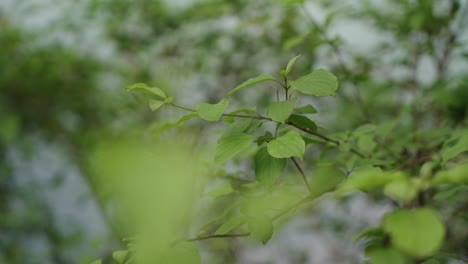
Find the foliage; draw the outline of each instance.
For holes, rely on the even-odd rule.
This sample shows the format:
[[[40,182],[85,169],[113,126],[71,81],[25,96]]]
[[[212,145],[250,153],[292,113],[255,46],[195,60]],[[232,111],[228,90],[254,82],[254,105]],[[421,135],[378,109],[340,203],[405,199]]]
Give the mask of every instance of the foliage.
[[[221,164],[231,159],[251,159],[256,181],[224,187],[219,199],[226,195],[233,195],[232,207],[200,230],[192,241],[221,237],[249,236],[262,243],[267,243],[275,229],[274,222],[301,205],[313,203],[326,192],[339,199],[357,192],[392,200],[396,209],[384,217],[381,226],[373,229],[380,232],[362,232],[360,239],[374,241],[367,244],[366,252],[371,263],[418,263],[425,262],[444,263],[452,258],[461,259],[466,256],[466,241],[454,244],[454,233],[467,230],[468,222],[457,215],[457,209],[466,207],[466,199],[450,201],[440,197],[460,196],[457,187],[468,184],[466,164],[466,110],[460,108],[456,119],[452,116],[448,106],[455,102],[437,104],[438,95],[455,81],[449,80],[447,70],[451,49],[455,49],[458,30],[450,28],[459,21],[453,18],[461,10],[459,1],[451,1],[445,13],[435,15],[434,9],[440,4],[436,1],[401,1],[395,3],[399,9],[405,10],[406,17],[390,9],[387,13],[366,1],[351,9],[350,16],[368,19],[378,28],[389,31],[406,56],[394,62],[411,73],[408,78],[377,78],[371,70],[377,57],[371,54],[366,58],[359,56],[354,57],[356,66],[351,70],[342,56],[338,41],[327,38],[326,27],[332,22],[332,17],[323,25],[312,21],[323,45],[329,45],[339,60],[333,67],[339,78],[326,69],[317,69],[294,78],[293,66],[299,56],[292,58],[285,69],[279,70],[281,79],[274,79],[269,75],[261,75],[247,80],[231,90],[216,104],[200,103],[195,110],[172,102],[166,104],[184,110],[207,121],[216,122],[224,119],[227,126],[217,144],[214,160]],[[228,109],[233,96],[252,86],[268,81],[275,81],[282,93],[269,92],[276,95],[276,100],[253,112],[240,109]],[[345,123],[352,128],[339,133],[331,133],[309,118],[309,114],[322,113],[309,103],[308,97],[336,96],[352,103],[340,103],[334,107],[340,128],[346,128]],[[428,87],[418,79],[417,72],[421,56],[432,56],[436,63],[437,76]],[[305,186],[300,190],[296,184],[289,186],[290,169],[285,171],[286,163],[298,171]],[[384,44],[375,51],[379,53],[395,48]],[[338,90],[338,80],[342,81],[341,89],[356,89],[355,95],[347,91]],[[436,37],[447,40],[440,45],[436,43]],[[462,227],[453,227],[454,217]],[[327,6],[331,8],[335,5],[328,2]],[[407,53],[415,56],[413,61]],[[398,94],[407,90],[409,94]],[[216,230],[213,234],[207,230]]]

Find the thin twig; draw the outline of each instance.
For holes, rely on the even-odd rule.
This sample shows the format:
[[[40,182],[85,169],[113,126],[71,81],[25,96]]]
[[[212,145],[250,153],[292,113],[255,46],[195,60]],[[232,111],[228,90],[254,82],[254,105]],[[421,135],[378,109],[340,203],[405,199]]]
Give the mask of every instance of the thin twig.
[[[303,170],[294,157],[290,157],[290,158],[293,162],[295,166],[299,171],[309,191],[309,193],[311,193],[311,189],[304,172]]]
[[[218,238],[232,238],[241,237],[245,237],[250,235],[250,232],[246,233],[234,234],[218,234],[214,235],[198,236],[194,238],[188,239],[185,241],[189,242],[205,240],[209,239]]]

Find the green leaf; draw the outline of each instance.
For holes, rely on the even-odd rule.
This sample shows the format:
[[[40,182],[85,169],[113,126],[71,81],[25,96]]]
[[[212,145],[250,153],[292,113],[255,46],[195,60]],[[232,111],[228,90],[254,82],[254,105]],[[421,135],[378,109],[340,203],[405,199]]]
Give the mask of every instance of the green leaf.
[[[120,250],[118,251],[114,251],[112,254],[113,259],[119,264],[124,264],[126,260],[129,253],[127,250]]]
[[[256,179],[263,184],[270,185],[276,182],[277,178],[281,175],[286,166],[286,159],[281,159],[275,158],[270,155],[266,147],[261,147],[257,152],[254,159]]]
[[[294,111],[302,114],[313,114],[317,113],[317,110],[311,105],[309,104],[302,107],[296,108],[295,107]]]
[[[233,133],[226,136],[220,138],[216,147],[215,156],[215,162],[219,163],[223,163],[235,155],[242,151],[247,149],[255,137],[244,133]]]
[[[294,156],[296,156],[302,159],[303,155],[305,151],[305,143],[301,136],[297,132],[293,131],[289,131],[288,133],[269,142],[267,146],[268,153],[272,156],[276,158],[288,158]]]
[[[286,77],[287,77],[291,70],[295,62],[301,55],[296,55],[298,56],[293,57],[288,63],[283,76]]]
[[[313,131],[317,131],[317,126],[314,121],[313,121],[306,117],[301,115],[291,115],[288,120],[288,123],[291,123],[296,126],[303,129],[307,129]]]
[[[245,223],[246,221],[246,217],[241,215],[239,215],[231,218],[224,223],[216,230],[215,234],[219,235],[228,233],[239,226]]]
[[[161,107],[165,102],[157,100],[150,99],[149,104],[150,107],[152,111],[155,111]]]
[[[377,144],[376,143],[374,140],[374,136],[372,135],[367,135],[367,134],[359,137],[357,144],[358,148],[365,153],[368,154],[372,153]]]
[[[368,239],[371,238],[382,238],[385,236],[385,232],[384,231],[381,227],[374,227],[372,228],[371,228],[364,230],[358,234],[353,237],[353,242],[356,242],[364,238]]]
[[[143,83],[136,83],[138,84],[134,84],[128,87],[127,88],[128,91],[132,91],[141,92],[152,95],[155,95],[163,99],[166,99],[167,97],[165,93],[159,88],[155,87],[150,87],[147,85]]]
[[[337,194],[341,195],[351,191],[359,190],[364,191],[368,191],[383,187],[389,182],[403,180],[407,179],[407,176],[401,172],[383,172],[380,168],[374,167],[364,168],[355,170],[350,176],[346,182],[346,183],[339,187],[337,191]]]
[[[197,105],[197,111],[200,117],[201,118],[208,121],[218,121],[221,117],[225,110],[228,106],[230,102],[226,99],[222,99],[221,101],[216,104],[201,103]]]
[[[264,215],[258,215],[258,216],[250,218],[249,217],[248,224],[248,225],[251,237],[256,240],[261,242],[265,245],[271,237],[273,232],[273,227],[272,220],[268,217]]]
[[[377,249],[373,249],[369,250],[366,255],[370,257],[371,261],[372,264],[403,264],[407,263],[406,260],[405,256],[397,250],[393,248],[375,248]]]
[[[326,70],[322,69],[318,69],[310,74],[304,76],[294,81],[290,81],[291,86],[296,90],[302,93],[311,95],[316,96],[336,96],[336,91],[338,87],[338,82],[337,78],[333,74]]]
[[[101,259],[97,259],[99,260],[96,260],[90,263],[91,264],[102,264],[102,260]]]
[[[416,185],[411,181],[408,179],[404,179],[406,180],[395,181],[388,183],[384,188],[384,193],[388,196],[396,200],[407,202],[411,201],[415,199],[418,193],[418,189]]]
[[[207,194],[212,197],[215,198],[222,196],[227,195],[233,192],[234,191],[230,183],[229,182],[225,182],[225,183],[209,191]]]
[[[272,80],[275,80],[272,76],[263,74],[253,78],[251,78],[242,83],[229,92],[226,97],[228,97],[237,92],[243,89],[258,83],[261,82]]]
[[[463,152],[468,151],[468,134],[466,134],[461,136],[461,137],[456,144],[450,147],[442,149],[442,158],[444,163],[458,155]]]
[[[178,120],[174,122],[170,123],[163,124],[163,125],[157,128],[155,134],[157,135],[162,133],[165,131],[174,127],[176,127],[182,124],[186,121],[187,121],[196,117],[198,117],[198,114],[194,112],[183,116]]]
[[[155,262],[158,263],[167,264],[180,263],[201,264],[201,257],[199,252],[197,248],[194,243],[186,242],[181,242],[172,247],[170,247],[166,253],[162,256],[160,262]]]
[[[288,100],[279,102],[273,102],[269,105],[268,110],[268,114],[267,114],[273,121],[281,123],[284,123],[288,118],[291,114],[296,102],[296,98]]]
[[[433,182],[435,184],[455,183],[464,184],[468,183],[468,163],[466,163],[461,165],[453,167],[448,170],[438,172],[434,177]]]
[[[311,192],[310,195],[315,198],[320,196],[323,194],[332,190],[339,184],[344,181],[346,177],[344,173],[338,169],[334,167],[330,166],[320,166],[322,167],[317,167],[313,174],[312,178],[309,182]]]
[[[400,250],[412,256],[420,258],[431,256],[433,254],[442,246],[445,235],[445,226],[435,211],[428,208],[419,208],[414,210],[403,209],[395,211],[386,215],[383,220],[383,226],[385,230],[390,236],[393,244]]]

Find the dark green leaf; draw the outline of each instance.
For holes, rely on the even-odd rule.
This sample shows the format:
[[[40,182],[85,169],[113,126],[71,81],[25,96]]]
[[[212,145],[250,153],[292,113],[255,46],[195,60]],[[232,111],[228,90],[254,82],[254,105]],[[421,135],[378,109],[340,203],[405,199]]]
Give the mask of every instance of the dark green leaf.
[[[294,81],[290,82],[292,87],[302,93],[311,95],[316,96],[335,96],[338,85],[338,81],[336,77],[330,72],[323,69],[319,69]]]
[[[269,105],[268,110],[268,115],[272,120],[276,122],[283,123],[287,120],[290,115],[291,114],[296,102],[296,98],[288,100],[279,102],[273,102]]]
[[[287,158],[291,157],[296,156],[302,159],[303,155],[305,151],[305,143],[301,136],[297,132],[293,131],[289,131],[288,133],[269,142],[267,146],[268,153],[272,156],[276,158]]]
[[[209,121],[218,121],[222,115],[229,104],[229,101],[226,99],[222,99],[221,101],[216,104],[200,103],[197,107],[197,112],[202,119]]]
[[[243,133],[233,133],[226,136],[220,138],[216,147],[215,162],[219,163],[223,163],[235,155],[244,150],[248,148],[252,142],[254,138],[253,136]]]
[[[296,126],[303,129],[307,129],[313,131],[317,131],[317,125],[313,121],[306,117],[301,115],[291,115],[288,120],[288,123],[291,123]]]
[[[436,252],[442,245],[445,237],[445,226],[435,211],[429,208],[420,208],[416,209],[403,209],[392,212],[386,215],[383,220],[383,226],[386,232],[388,232],[392,240],[392,243],[399,249],[412,256],[421,258],[430,256]]]
[[[272,80],[275,80],[272,76],[263,74],[254,78],[251,78],[244,82],[239,85],[232,90],[227,94],[227,98],[228,97],[237,92],[243,89],[258,83],[261,82]]]
[[[313,114],[317,113],[317,110],[311,105],[309,104],[302,107],[296,108],[295,107],[294,111],[302,114]]]
[[[272,157],[268,152],[266,147],[261,147],[257,152],[254,159],[255,167],[255,171],[256,179],[263,184],[270,185],[276,182],[277,178],[281,175],[286,166],[286,159],[280,159]]]
[[[456,144],[450,147],[444,148],[442,151],[442,158],[444,163],[458,155],[463,152],[468,151],[468,134],[463,134],[460,138]]]

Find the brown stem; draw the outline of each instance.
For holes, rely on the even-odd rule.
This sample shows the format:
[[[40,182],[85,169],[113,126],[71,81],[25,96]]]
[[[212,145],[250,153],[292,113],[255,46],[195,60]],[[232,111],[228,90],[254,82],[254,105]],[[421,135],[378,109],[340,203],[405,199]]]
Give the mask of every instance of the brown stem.
[[[245,237],[250,235],[250,232],[246,233],[234,234],[220,234],[214,235],[198,236],[194,238],[188,239],[185,241],[189,242],[205,240],[209,239],[218,238],[232,238],[241,237]]]
[[[311,193],[311,189],[304,172],[303,170],[294,157],[289,158],[292,160],[295,166],[299,171],[301,175],[303,180],[307,187],[309,191],[309,193]]]

